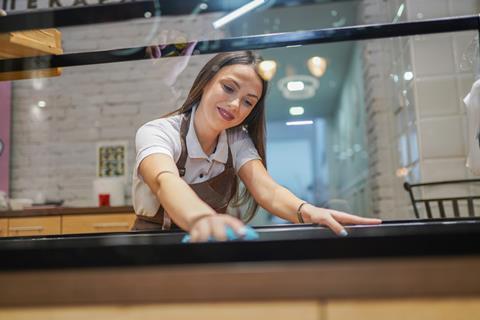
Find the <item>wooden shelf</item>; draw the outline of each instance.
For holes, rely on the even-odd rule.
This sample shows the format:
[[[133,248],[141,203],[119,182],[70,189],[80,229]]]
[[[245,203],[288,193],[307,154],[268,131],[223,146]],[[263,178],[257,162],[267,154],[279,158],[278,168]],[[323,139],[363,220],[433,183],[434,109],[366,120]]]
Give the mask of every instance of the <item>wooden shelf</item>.
[[[61,32],[55,29],[42,29],[40,30],[33,30],[18,32],[12,32],[0,34],[0,59],[8,59],[52,54],[55,55],[63,53],[61,42]],[[32,70],[26,71],[4,72],[0,73],[0,81],[15,80],[34,78],[59,76],[62,72],[61,68],[52,68],[50,69]]]

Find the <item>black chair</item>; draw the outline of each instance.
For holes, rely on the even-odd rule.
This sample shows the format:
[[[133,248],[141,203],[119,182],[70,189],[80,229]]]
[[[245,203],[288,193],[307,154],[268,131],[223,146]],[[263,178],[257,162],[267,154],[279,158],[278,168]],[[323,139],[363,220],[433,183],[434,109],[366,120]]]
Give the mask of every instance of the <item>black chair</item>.
[[[419,211],[417,204],[422,203],[424,204],[426,212],[428,218],[433,218],[432,211],[432,204],[437,204],[440,218],[447,218],[445,208],[445,204],[451,202],[453,210],[454,217],[461,217],[466,215],[460,214],[459,201],[465,201],[467,204],[468,217],[475,217],[475,212],[474,199],[480,199],[480,195],[474,195],[440,198],[429,198],[415,199],[413,188],[439,186],[453,184],[468,184],[480,182],[480,179],[470,179],[468,180],[457,180],[434,182],[411,184],[407,182],[404,183],[404,189],[409,192],[409,194],[414,210],[416,218],[420,218]]]

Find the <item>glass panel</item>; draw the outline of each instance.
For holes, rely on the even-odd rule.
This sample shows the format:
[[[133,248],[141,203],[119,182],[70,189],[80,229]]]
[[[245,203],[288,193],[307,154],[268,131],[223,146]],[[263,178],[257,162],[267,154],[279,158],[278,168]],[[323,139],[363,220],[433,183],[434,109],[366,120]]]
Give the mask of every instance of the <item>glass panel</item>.
[[[403,188],[403,183],[437,182],[472,178],[475,174],[465,164],[475,140],[463,100],[477,77],[478,48],[478,31],[467,31],[372,40],[335,42],[292,47],[274,46],[256,51],[266,60],[276,62],[266,97],[267,147],[266,156],[270,175],[301,198],[315,205],[372,217],[387,219],[411,219],[415,217],[408,194]],[[154,51],[141,48],[131,61],[91,64],[92,60],[74,60],[80,65],[10,77],[14,81],[1,83],[1,127],[11,129],[2,131],[2,179],[0,184],[17,208],[43,204],[90,208],[108,203],[114,207],[127,206],[132,213],[132,177],[136,163],[135,134],[142,125],[180,107],[184,102],[199,71],[214,55],[198,54],[157,59]],[[61,36],[61,48],[66,54],[198,40],[215,40],[252,35],[346,26],[371,21],[368,14],[378,9],[376,1],[311,1],[298,6],[273,5],[246,15],[216,30],[211,23],[224,15],[225,11],[199,12],[182,15],[170,15],[120,22],[56,28]],[[441,16],[462,13],[447,0],[429,14],[422,7],[409,2],[390,1],[387,8],[406,4],[398,21]],[[442,197],[474,194],[475,187],[455,185],[441,187],[438,192],[422,189],[414,194],[419,197]],[[263,209],[251,223],[258,224],[279,223]],[[181,47],[177,50],[182,54],[194,47]],[[471,9],[465,1],[462,12],[469,13]],[[54,31],[47,42],[57,39]],[[444,4],[447,11],[439,11]]]

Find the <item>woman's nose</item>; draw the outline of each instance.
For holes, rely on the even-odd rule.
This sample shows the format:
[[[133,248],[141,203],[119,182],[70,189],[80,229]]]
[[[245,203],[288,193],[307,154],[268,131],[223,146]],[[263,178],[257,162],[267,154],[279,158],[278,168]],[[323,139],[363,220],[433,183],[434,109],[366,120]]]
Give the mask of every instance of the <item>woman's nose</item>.
[[[230,101],[230,107],[233,109],[237,109],[240,105],[240,98],[236,98]]]

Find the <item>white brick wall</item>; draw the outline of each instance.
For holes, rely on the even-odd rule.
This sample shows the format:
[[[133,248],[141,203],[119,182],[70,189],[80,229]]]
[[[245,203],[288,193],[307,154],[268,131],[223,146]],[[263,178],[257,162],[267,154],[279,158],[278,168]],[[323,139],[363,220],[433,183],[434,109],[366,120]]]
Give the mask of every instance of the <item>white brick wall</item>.
[[[22,197],[34,198],[37,192],[42,192],[47,199],[64,199],[69,206],[85,206],[96,205],[92,196],[92,183],[96,176],[96,142],[107,140],[128,140],[127,203],[130,203],[130,192],[131,174],[134,161],[134,134],[142,124],[178,107],[183,103],[192,81],[209,56],[198,56],[191,59],[187,68],[176,81],[173,91],[161,81],[176,58],[162,59],[155,61],[139,61],[64,68],[62,76],[56,78],[23,80],[13,82],[13,107],[11,181],[11,196],[15,198]],[[197,18],[161,17],[155,37],[147,37],[152,27],[152,21],[137,21],[65,28],[61,29],[65,53],[94,50],[101,50],[158,43],[162,40],[169,42],[177,40],[180,35],[186,39],[216,39],[225,36],[211,27],[211,23],[220,14],[210,14]],[[40,99],[46,101],[48,107],[42,108],[35,106]],[[162,35],[165,30],[169,32],[167,36]]]
[[[372,150],[370,155],[373,185],[378,186],[374,191],[374,206],[384,218],[400,219],[414,217],[411,204],[402,186],[405,179],[411,182],[438,181],[452,179],[462,179],[469,176],[465,167],[466,148],[465,143],[465,112],[462,99],[470,89],[474,77],[471,66],[461,62],[477,32],[459,32],[452,34],[426,35],[367,42],[364,59],[366,76],[367,107],[370,122],[367,126]],[[399,10],[400,5],[405,4],[405,11],[399,21],[444,17],[477,13],[480,7],[480,0],[412,0],[406,1],[394,0],[384,1],[382,7],[377,0],[364,0],[364,22],[369,23],[386,21],[391,22]],[[423,195],[440,197],[457,192],[465,194],[465,188],[450,187]],[[406,167],[410,171],[406,178],[397,178],[395,174],[396,168]],[[409,70],[415,77],[411,80],[405,80],[404,75]]]

